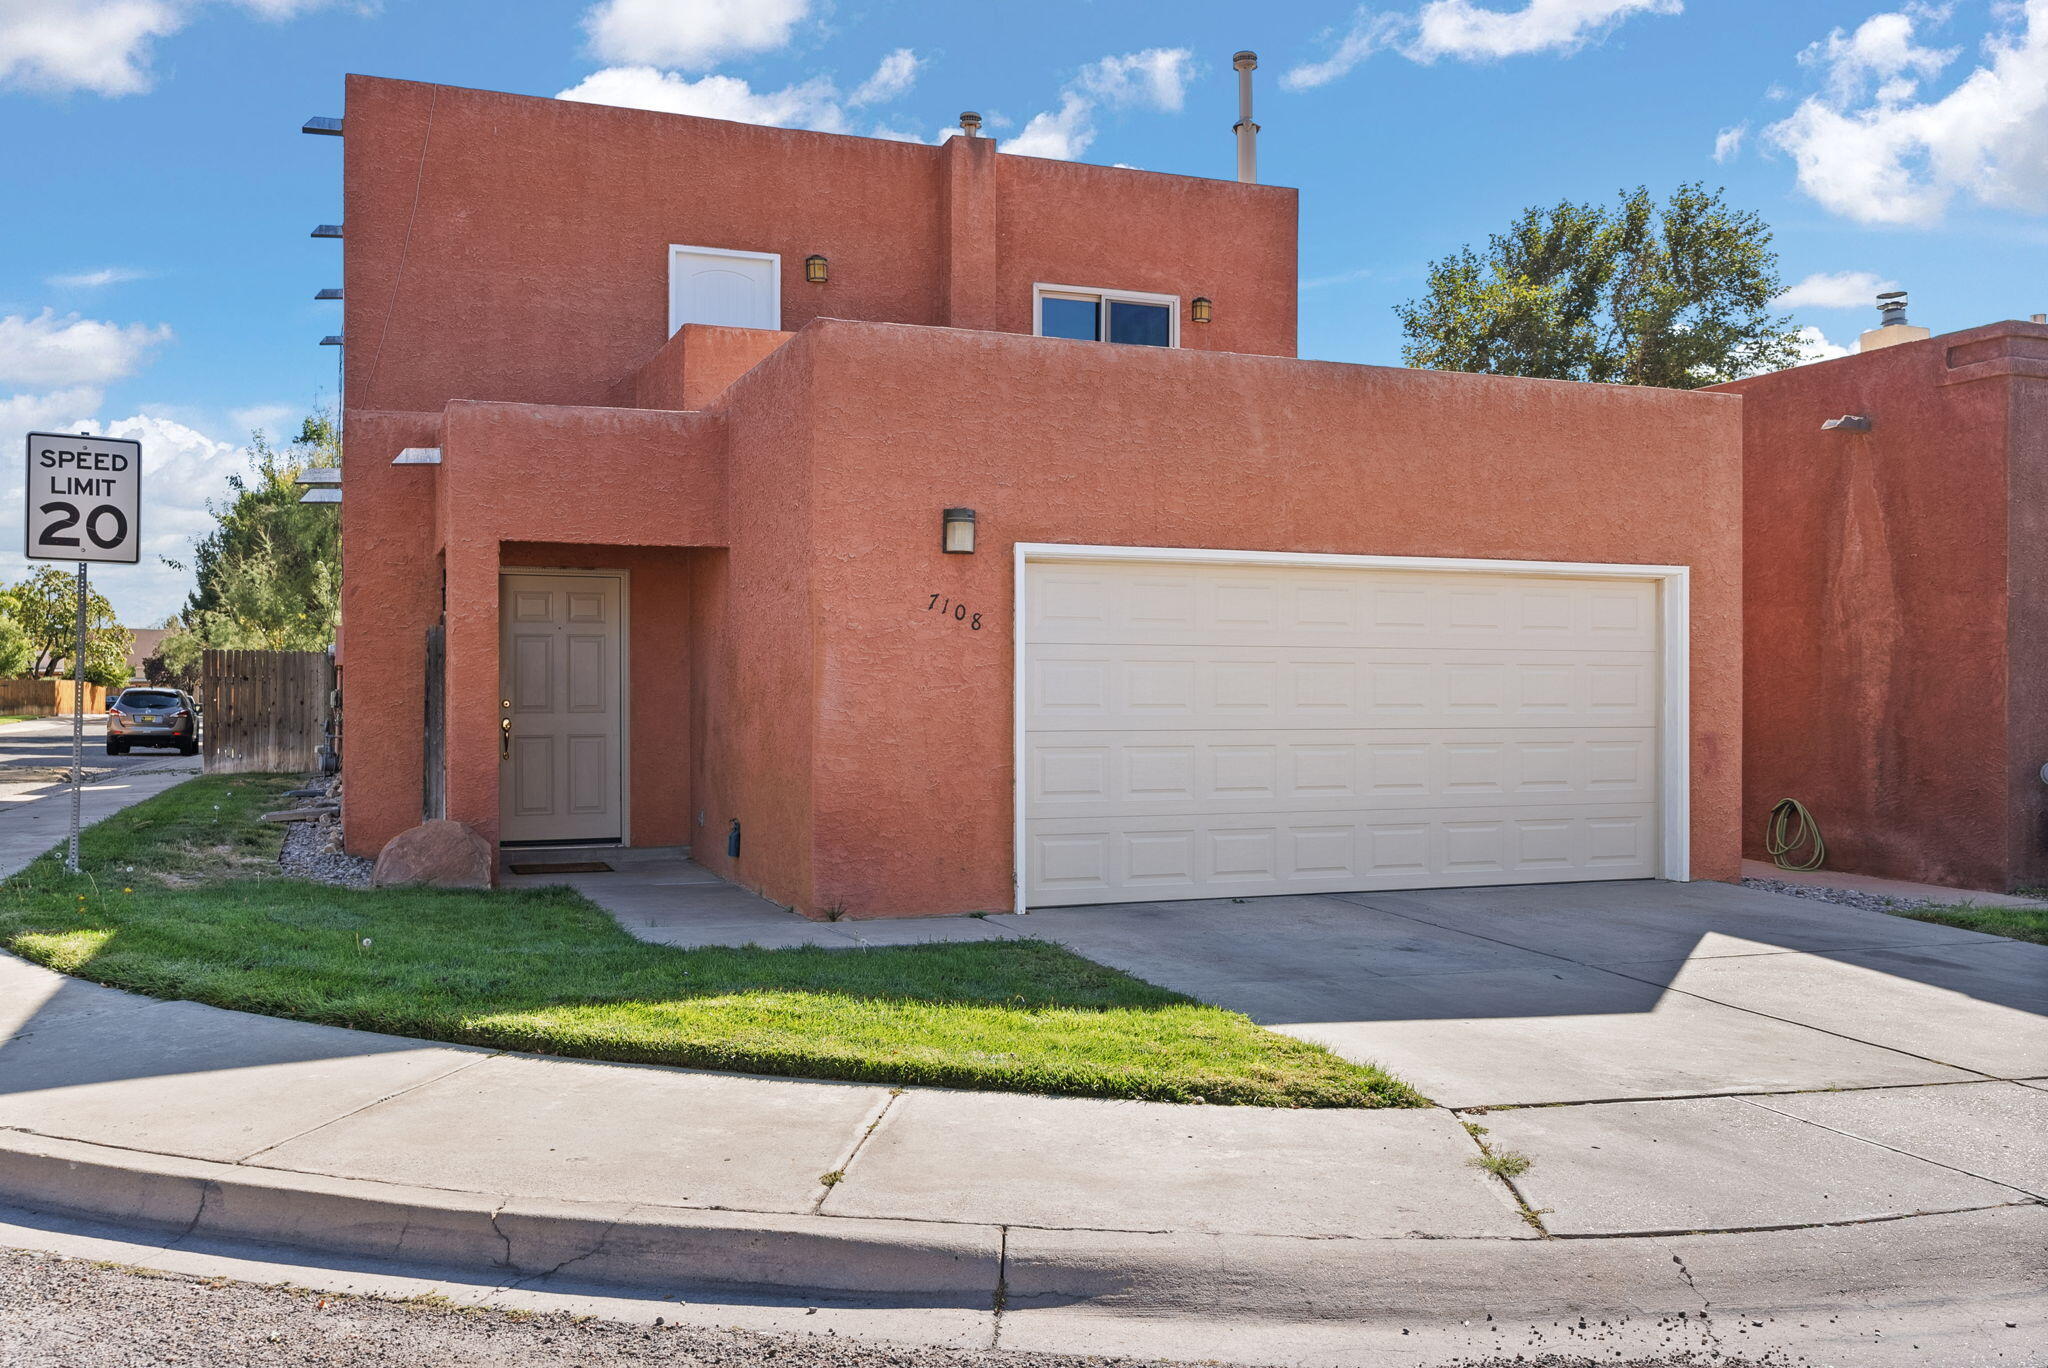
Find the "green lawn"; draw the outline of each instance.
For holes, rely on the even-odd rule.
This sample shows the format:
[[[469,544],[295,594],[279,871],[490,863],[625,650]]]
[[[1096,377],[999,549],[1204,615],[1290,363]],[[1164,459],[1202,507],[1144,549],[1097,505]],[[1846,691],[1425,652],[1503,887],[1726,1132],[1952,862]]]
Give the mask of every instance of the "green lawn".
[[[2018,940],[2048,944],[2048,908],[2003,907],[1961,904],[1951,905],[1888,909],[1895,915],[1969,929]]]
[[[1150,985],[1046,943],[1003,941],[861,949],[672,949],[634,941],[595,905],[565,888],[489,893],[412,889],[353,891],[281,876],[275,864],[281,829],[255,820],[296,780],[282,776],[210,776],[189,781],[86,830],[76,878],[49,854],[0,887],[0,944],[30,960],[114,987],[266,1014],[446,1041],[578,1057],[877,1082],[1156,1100],[1301,1107],[1427,1106],[1400,1080],[1253,1024],[1249,1019]]]

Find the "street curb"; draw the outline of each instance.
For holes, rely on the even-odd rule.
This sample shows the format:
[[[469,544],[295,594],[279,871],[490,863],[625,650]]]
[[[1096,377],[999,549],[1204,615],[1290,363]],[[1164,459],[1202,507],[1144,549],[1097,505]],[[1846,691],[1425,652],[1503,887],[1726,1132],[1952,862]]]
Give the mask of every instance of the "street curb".
[[[572,1268],[577,1279],[629,1287],[701,1286],[905,1299],[917,1305],[991,1309],[1002,1270],[1002,1232],[997,1227],[518,1198],[417,1187],[189,1159],[10,1131],[0,1133],[0,1204],[153,1231],[282,1245],[316,1252],[484,1270],[509,1280],[541,1278]]]

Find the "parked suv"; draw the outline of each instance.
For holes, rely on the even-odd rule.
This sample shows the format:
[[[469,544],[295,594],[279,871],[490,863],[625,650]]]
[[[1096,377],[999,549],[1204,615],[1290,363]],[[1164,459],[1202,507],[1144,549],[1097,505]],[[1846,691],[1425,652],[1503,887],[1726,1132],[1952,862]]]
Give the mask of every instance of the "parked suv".
[[[108,705],[106,751],[110,755],[125,755],[132,746],[176,748],[184,756],[198,753],[198,712],[192,697],[181,690],[151,687],[125,689]]]

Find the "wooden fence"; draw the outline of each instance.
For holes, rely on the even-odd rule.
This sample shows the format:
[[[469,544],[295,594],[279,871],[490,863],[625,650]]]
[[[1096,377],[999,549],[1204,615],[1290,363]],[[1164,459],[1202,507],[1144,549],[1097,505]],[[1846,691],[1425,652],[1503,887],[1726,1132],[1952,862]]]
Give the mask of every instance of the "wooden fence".
[[[320,768],[320,747],[328,734],[335,678],[331,656],[321,651],[208,650],[203,653],[200,694],[204,764],[208,771],[255,771],[304,772]]]
[[[20,679],[0,680],[0,715],[54,716],[70,714],[73,706],[74,680],[53,678],[26,678]],[[87,713],[105,712],[107,689],[88,682],[85,686],[84,709]]]

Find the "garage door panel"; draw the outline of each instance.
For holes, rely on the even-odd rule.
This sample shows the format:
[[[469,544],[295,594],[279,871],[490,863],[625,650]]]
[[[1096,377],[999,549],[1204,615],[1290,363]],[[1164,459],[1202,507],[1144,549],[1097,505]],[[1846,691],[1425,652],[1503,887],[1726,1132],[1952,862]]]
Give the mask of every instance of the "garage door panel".
[[[1033,819],[1027,823],[1026,850],[1037,873],[1032,906],[1077,905],[1116,900],[1241,896],[1653,877],[1656,871],[1655,818],[1651,804],[1598,806],[1566,814],[1513,808],[1391,810],[1377,813],[1328,812],[1212,818]]]
[[[1593,656],[1554,652],[1469,651],[1440,648],[1432,655],[1375,648],[1342,651],[1252,647],[1033,645],[1027,668],[1026,721],[1028,728],[1173,729],[1228,727],[1432,727],[1474,725],[1583,727],[1588,725],[1655,726],[1658,712],[1656,656],[1649,652]]]
[[[1659,592],[1652,581],[1401,570],[1064,563],[1028,567],[1023,697],[1026,901],[1037,905],[1644,877],[1659,871]]]
[[[1352,644],[1367,636],[1380,645],[1407,649],[1452,646],[1571,650],[1651,650],[1657,640],[1656,589],[1649,581],[1594,582],[1426,571],[1249,567],[1234,570],[1141,564],[1034,565],[1026,631],[1033,642],[1197,645]]]
[[[1436,732],[1358,731],[1212,731],[1109,734],[1082,731],[1031,733],[1026,754],[1026,809],[1039,817],[1324,810],[1337,805],[1366,809],[1430,806],[1554,805],[1656,801],[1656,731],[1649,727],[1566,735],[1550,730],[1455,729]]]

